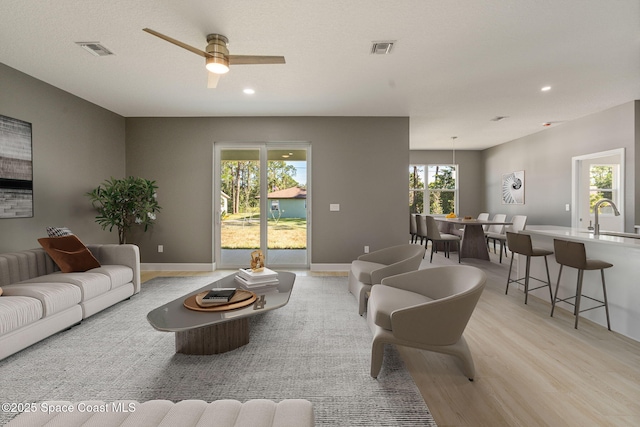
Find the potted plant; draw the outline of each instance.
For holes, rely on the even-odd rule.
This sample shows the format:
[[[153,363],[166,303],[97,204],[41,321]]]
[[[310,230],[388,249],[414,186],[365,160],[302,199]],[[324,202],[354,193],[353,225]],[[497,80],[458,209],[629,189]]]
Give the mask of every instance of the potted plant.
[[[126,232],[135,225],[144,226],[144,232],[154,224],[157,212],[161,209],[157,201],[157,188],[156,182],[136,177],[130,177],[122,179],[116,179],[112,177],[87,194],[98,213],[95,221],[100,224],[103,230],[108,228],[111,232],[115,226],[118,232],[119,243],[123,245],[126,241]]]

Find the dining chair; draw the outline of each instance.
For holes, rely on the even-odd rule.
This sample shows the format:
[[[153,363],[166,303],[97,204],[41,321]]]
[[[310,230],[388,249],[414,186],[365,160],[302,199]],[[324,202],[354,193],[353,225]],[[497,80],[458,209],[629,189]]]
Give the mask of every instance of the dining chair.
[[[488,220],[489,218],[489,213],[481,213],[477,216],[477,220]],[[461,237],[465,235],[464,234],[465,226],[462,226],[462,227],[458,229],[456,234],[460,235]],[[488,227],[488,225],[483,225],[482,227],[485,233],[487,231]]]
[[[417,233],[415,242],[416,244],[419,237],[420,239],[420,245],[424,244],[424,242],[427,237],[427,227],[426,223],[425,216],[420,214],[416,214],[416,219]]]
[[[410,214],[410,222],[409,220],[410,228],[409,226],[410,232],[410,242],[414,244],[417,240],[417,225],[416,214]]]
[[[504,226],[504,233],[508,232],[517,233],[525,229],[526,225],[527,216],[523,215],[515,215],[510,219],[512,224]],[[490,236],[494,241],[494,253],[495,251],[495,242],[498,241],[500,245],[500,264],[502,260],[502,255],[504,251],[505,257],[507,257],[507,249],[508,245],[507,241],[506,234]]]
[[[460,264],[460,245],[461,237],[451,234],[441,233],[435,220],[432,216],[425,215],[424,217],[426,222],[427,234],[425,248],[428,242],[432,241],[431,247],[430,264],[432,261],[434,250],[437,252],[437,243],[444,243],[445,255],[449,259],[450,249],[450,242],[456,242],[459,262]]]
[[[478,220],[488,220],[489,218],[489,213],[480,213],[477,217]],[[483,229],[485,232],[488,231],[488,225],[483,225]]]
[[[489,246],[489,239],[493,239],[494,253],[496,253],[496,238],[504,234],[505,225],[499,224],[493,224],[488,227],[485,233],[485,238],[487,242],[487,246]],[[492,221],[497,222],[506,222],[506,214],[495,214],[492,219]]]

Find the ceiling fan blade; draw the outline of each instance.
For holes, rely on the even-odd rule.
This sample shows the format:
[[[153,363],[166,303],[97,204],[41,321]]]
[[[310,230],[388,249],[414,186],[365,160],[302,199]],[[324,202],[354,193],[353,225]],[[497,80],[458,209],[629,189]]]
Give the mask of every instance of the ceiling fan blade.
[[[148,28],[144,28],[143,31],[158,37],[164,40],[183,48],[201,56],[207,58],[213,56],[206,52],[189,45],[153,30]]]
[[[230,65],[239,65],[262,64],[285,64],[285,60],[284,56],[265,56],[243,55],[227,55]]]
[[[211,89],[212,88],[216,88],[221,75],[216,73],[208,72],[208,83],[207,87]]]

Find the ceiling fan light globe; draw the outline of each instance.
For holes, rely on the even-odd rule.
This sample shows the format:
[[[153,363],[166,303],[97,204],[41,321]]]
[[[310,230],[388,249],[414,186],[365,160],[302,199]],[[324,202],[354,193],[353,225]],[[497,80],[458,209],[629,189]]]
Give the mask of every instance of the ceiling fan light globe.
[[[229,70],[228,61],[224,58],[214,57],[212,58],[207,58],[206,63],[206,68],[211,72],[217,74],[226,74]]]

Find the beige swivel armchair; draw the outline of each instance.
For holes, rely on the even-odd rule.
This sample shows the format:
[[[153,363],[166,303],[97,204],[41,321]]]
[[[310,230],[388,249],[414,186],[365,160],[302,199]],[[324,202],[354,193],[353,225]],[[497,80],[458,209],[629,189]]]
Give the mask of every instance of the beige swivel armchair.
[[[415,271],[382,279],[382,284],[373,286],[368,303],[367,322],[374,335],[372,345],[371,376],[377,378],[382,366],[385,343],[399,345],[452,355],[458,358],[462,363],[462,372],[472,381],[475,375],[475,368],[471,353],[463,335],[466,326],[485,286],[486,276],[482,270],[471,266],[444,266]]]
[[[418,269],[423,258],[425,250],[424,246],[413,244],[404,244],[386,248],[366,254],[362,255],[352,262],[349,274],[348,289],[355,296],[359,303],[359,314],[363,315],[366,309],[367,292],[371,290],[372,285],[380,283],[382,279],[389,276],[416,270]]]

